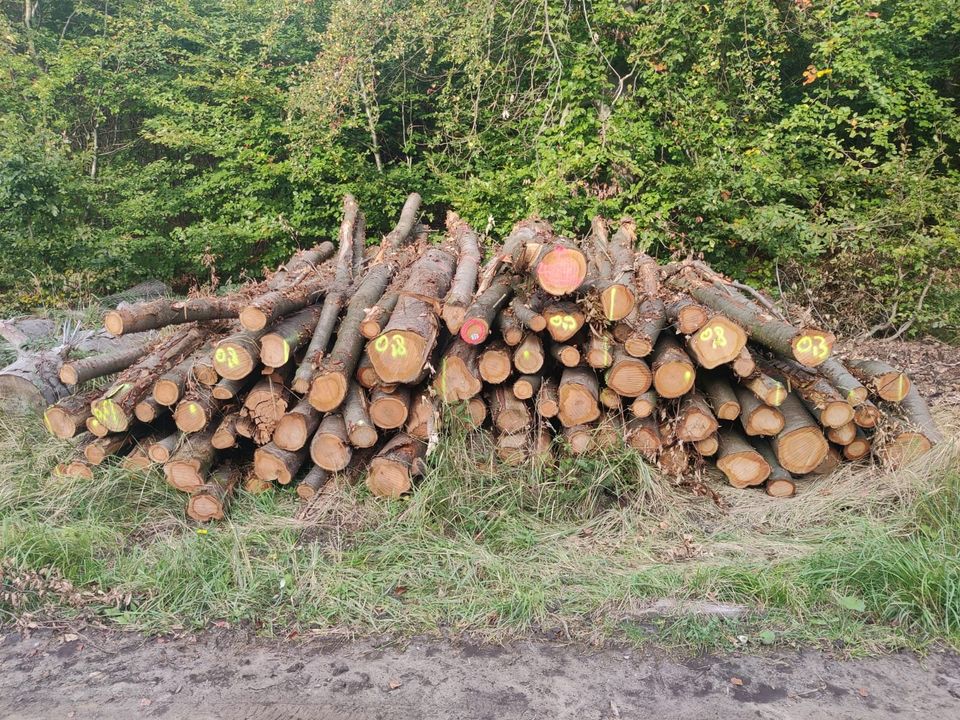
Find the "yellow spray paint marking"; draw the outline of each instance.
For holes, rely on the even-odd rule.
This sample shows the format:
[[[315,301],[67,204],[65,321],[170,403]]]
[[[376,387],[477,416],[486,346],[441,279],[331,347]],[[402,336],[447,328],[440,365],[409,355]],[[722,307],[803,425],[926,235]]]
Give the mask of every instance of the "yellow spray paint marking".
[[[112,424],[120,424],[120,415],[116,406],[112,401],[105,399],[92,408],[94,418],[103,425],[108,427]]]
[[[710,342],[713,349],[727,346],[728,342],[725,336],[725,329],[721,326],[714,327],[708,326],[699,334],[699,339],[704,342]]]
[[[281,364],[286,364],[288,362],[290,354],[290,346],[286,339],[282,340],[283,354],[283,363]]]
[[[395,359],[401,357],[405,357],[407,353],[405,338],[399,334],[386,334],[378,337],[373,343],[374,350],[381,354],[386,352],[389,349],[391,357]]]
[[[803,336],[797,343],[797,350],[802,353],[810,353],[814,358],[821,359],[826,359],[830,353],[830,349],[824,336],[820,335],[814,335],[812,336]]]
[[[568,332],[577,329],[577,320],[570,315],[556,315],[550,318],[550,324],[555,327]]]
[[[523,359],[527,359],[531,356],[531,352],[528,350],[523,350],[522,355]]]
[[[693,377],[693,373],[689,370],[685,370],[684,373],[684,378],[685,382],[689,382],[692,378]]]
[[[215,352],[215,361],[220,364],[232,369],[238,367],[240,363],[238,354],[235,348],[231,347],[224,348],[222,347],[218,347]]]
[[[389,337],[386,335],[381,335],[377,337],[373,344],[374,348],[377,352],[382,352],[388,348],[389,344]]]
[[[197,408],[196,404],[192,403],[191,402],[188,406],[189,411],[191,414],[195,414],[199,412],[198,408]]]
[[[608,320],[613,320],[614,309],[616,305],[617,286],[614,286],[610,288],[611,290],[610,300],[609,303]]]
[[[902,374],[900,374],[898,380],[898,396],[904,396],[905,392],[904,393],[905,381],[905,376]]]
[[[43,421],[46,428],[49,432],[53,432],[51,424],[49,420],[48,414],[49,410],[44,412],[43,417]]]

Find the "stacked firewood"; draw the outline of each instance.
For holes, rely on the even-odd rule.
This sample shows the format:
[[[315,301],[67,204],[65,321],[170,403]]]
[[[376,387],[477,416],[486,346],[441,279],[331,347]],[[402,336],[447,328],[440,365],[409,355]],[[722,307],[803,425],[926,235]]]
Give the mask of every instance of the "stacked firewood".
[[[763,486],[771,496],[793,496],[798,477],[831,471],[840,461],[875,458],[894,466],[942,441],[925,403],[904,373],[876,361],[833,358],[834,336],[823,328],[793,326],[766,297],[692,259],[663,266],[636,248],[635,224],[625,219],[613,230],[599,217],[581,244],[557,236],[548,222],[535,217],[518,223],[485,263],[478,234],[451,212],[444,238],[432,244],[427,227],[417,223],[421,198],[414,193],[407,199],[395,228],[378,243],[367,248],[363,213],[347,195],[337,246],[326,242],[298,253],[268,279],[229,295],[122,305],[105,316],[105,326],[114,335],[160,330],[152,344],[64,363],[60,380],[75,387],[116,372],[112,384],[74,393],[45,412],[45,425],[56,437],[79,437],[76,457],[58,467],[59,474],[92,477],[92,467],[117,454],[126,468],[145,469],[159,463],[169,484],[189,495],[187,514],[200,521],[221,518],[238,485],[253,493],[296,482],[299,496],[311,498],[337,473],[365,474],[374,495],[396,497],[411,490],[439,433],[440,406],[453,403],[476,429],[491,428],[501,462],[546,461],[556,452],[585,453],[614,450],[622,440],[670,476],[681,476],[713,463],[734,487]]]

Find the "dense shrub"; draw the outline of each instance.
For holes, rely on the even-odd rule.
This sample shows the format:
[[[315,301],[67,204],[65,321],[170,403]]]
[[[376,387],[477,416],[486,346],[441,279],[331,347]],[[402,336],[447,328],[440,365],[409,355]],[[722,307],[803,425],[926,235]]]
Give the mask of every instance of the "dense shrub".
[[[221,278],[256,272],[300,244],[334,233],[340,194],[350,189],[365,204],[371,229],[385,230],[407,190],[422,191],[437,226],[450,206],[496,237],[527,213],[540,212],[566,233],[583,233],[594,213],[637,217],[643,243],[659,255],[702,251],[720,267],[811,303],[829,320],[864,323],[890,333],[916,315],[910,330],[955,335],[960,321],[960,206],[958,84],[960,77],[960,7],[941,0],[733,0],[708,2],[624,0],[320,0],[309,2],[246,0],[162,0],[142,3],[42,2],[27,23],[22,2],[0,2],[0,280],[10,297],[36,301],[36,290],[63,288],[65,277],[80,277],[85,285],[109,290],[146,275],[186,281],[206,278],[211,257]]]

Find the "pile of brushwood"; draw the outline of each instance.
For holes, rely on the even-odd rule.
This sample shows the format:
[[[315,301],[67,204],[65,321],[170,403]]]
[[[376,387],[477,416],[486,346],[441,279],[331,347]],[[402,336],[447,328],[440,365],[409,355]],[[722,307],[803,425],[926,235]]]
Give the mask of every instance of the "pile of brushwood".
[[[478,431],[490,428],[502,463],[548,462],[555,452],[591,453],[626,443],[669,476],[683,476],[712,462],[735,488],[763,486],[772,497],[792,496],[804,475],[828,473],[841,462],[873,459],[894,466],[942,441],[925,403],[904,373],[877,361],[833,358],[834,335],[821,328],[791,325],[761,293],[720,275],[695,258],[663,265],[635,248],[635,225],[627,218],[614,228],[598,217],[583,243],[556,236],[549,223],[536,217],[519,222],[485,262],[477,233],[450,212],[445,237],[432,243],[427,226],[418,223],[420,196],[409,196],[395,228],[376,245],[366,245],[364,217],[353,198],[347,195],[337,246],[327,242],[297,253],[268,279],[231,294],[125,304],[105,315],[105,327],[114,335],[157,330],[135,348],[64,362],[59,379],[73,387],[116,372],[114,382],[70,395],[45,411],[46,428],[58,438],[79,437],[75,458],[57,467],[60,475],[92,477],[92,468],[114,454],[131,470],[161,465],[167,482],[188,495],[188,515],[199,521],[222,518],[238,485],[253,493],[296,482],[298,495],[310,499],[337,473],[363,474],[373,495],[396,497],[411,490],[439,433],[440,404],[456,404]]]

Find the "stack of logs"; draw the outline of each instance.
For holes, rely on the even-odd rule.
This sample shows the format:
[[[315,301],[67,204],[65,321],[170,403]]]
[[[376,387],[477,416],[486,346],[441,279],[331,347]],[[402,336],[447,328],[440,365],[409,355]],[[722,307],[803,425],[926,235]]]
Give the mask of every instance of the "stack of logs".
[[[547,460],[555,452],[614,452],[621,439],[670,476],[682,476],[712,461],[734,487],[763,486],[771,496],[792,496],[799,477],[830,472],[839,462],[875,458],[894,466],[942,441],[925,403],[904,373],[877,361],[833,358],[834,336],[821,328],[792,326],[763,295],[691,259],[662,266],[636,248],[635,224],[626,218],[614,230],[598,217],[580,244],[557,236],[548,222],[535,218],[521,221],[485,263],[477,234],[452,212],[447,217],[447,235],[434,245],[418,220],[420,197],[414,193],[406,201],[396,227],[377,244],[366,247],[364,215],[347,195],[337,247],[328,241],[298,253],[267,280],[226,296],[158,300],[120,307],[106,314],[105,327],[115,335],[164,328],[153,345],[66,362],[61,380],[74,387],[117,372],[112,383],[76,393],[46,410],[45,425],[56,437],[80,437],[75,459],[58,467],[59,474],[87,477],[107,456],[122,455],[122,466],[140,470],[159,463],[170,486],[189,494],[188,514],[199,521],[221,518],[238,485],[253,493],[295,482],[304,499],[321,491],[335,473],[366,471],[366,484],[375,495],[396,497],[410,490],[437,435],[440,404],[454,404],[475,428],[491,427],[502,463]]]

